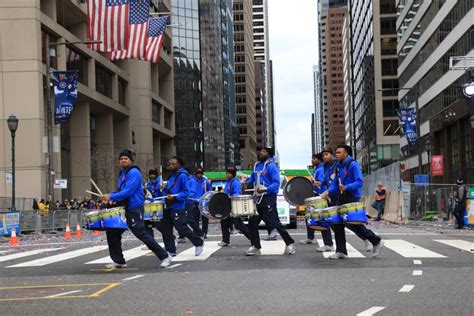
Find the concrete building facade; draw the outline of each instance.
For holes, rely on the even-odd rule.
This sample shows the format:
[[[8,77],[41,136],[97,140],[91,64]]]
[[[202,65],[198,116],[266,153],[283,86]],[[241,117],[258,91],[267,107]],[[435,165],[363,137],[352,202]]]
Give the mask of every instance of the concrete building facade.
[[[94,178],[103,191],[114,190],[118,168],[118,152],[125,148],[133,148],[137,153],[137,163],[143,170],[160,165],[175,152],[174,138],[175,134],[174,116],[173,65],[171,54],[172,29],[167,29],[159,64],[133,60],[112,62],[103,54],[88,49],[82,44],[67,44],[56,47],[50,66],[58,70],[79,70],[78,100],[69,122],[53,127],[54,144],[53,165],[56,179],[68,179],[68,189],[54,191],[54,199],[81,197],[91,188],[90,179]],[[45,60],[45,38],[49,37],[50,42],[74,42],[87,40],[87,7],[82,1],[36,0],[6,0],[0,2],[0,44],[2,48],[0,56],[0,109],[2,125],[0,148],[0,178],[5,179],[7,173],[11,172],[10,137],[6,122],[7,115],[14,114],[20,119],[16,140],[16,197],[45,198],[47,193],[47,162],[44,142],[48,124],[46,113],[45,86],[46,73]],[[11,187],[3,179],[0,183],[0,196],[11,196]],[[158,9],[163,12],[169,12],[171,2],[164,0]]]
[[[313,153],[317,153],[322,151],[323,146],[323,131],[324,125],[323,121],[324,113],[322,103],[322,90],[320,68],[318,64],[313,67],[313,76],[314,98],[314,103],[315,101],[314,110],[312,136],[312,143]]]
[[[254,56],[252,14],[252,2],[244,0],[234,0],[234,43],[235,65],[235,82],[237,123],[239,130],[241,158],[241,164],[244,169],[255,162],[257,157],[256,151],[257,143],[257,136],[255,102],[255,73]]]

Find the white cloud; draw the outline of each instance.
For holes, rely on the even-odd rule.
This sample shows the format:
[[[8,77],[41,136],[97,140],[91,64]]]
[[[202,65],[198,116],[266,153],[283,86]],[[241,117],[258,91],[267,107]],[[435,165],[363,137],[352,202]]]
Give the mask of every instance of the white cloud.
[[[317,29],[317,0],[303,0],[293,1],[298,5],[290,5],[288,0],[269,0],[270,57],[273,61],[274,91],[274,98],[277,135],[277,149],[280,155],[280,161],[282,168],[303,168],[309,164],[311,156],[311,115],[314,110],[314,99],[312,67],[318,62]]]

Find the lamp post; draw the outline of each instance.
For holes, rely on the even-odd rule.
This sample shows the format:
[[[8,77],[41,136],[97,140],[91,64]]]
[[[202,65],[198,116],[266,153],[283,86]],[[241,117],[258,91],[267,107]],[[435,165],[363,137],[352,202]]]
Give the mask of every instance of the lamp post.
[[[12,140],[12,144],[11,148],[12,154],[12,201],[11,210],[14,211],[16,210],[15,203],[15,136],[19,121],[16,116],[12,115],[11,114],[7,120],[8,127],[10,131]]]

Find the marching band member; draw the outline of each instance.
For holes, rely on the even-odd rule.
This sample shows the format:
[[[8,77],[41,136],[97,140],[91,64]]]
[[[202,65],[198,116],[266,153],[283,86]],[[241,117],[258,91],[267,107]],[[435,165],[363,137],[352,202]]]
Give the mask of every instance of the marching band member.
[[[173,225],[180,235],[189,239],[196,248],[195,251],[195,255],[198,256],[203,252],[203,240],[189,228],[186,216],[185,201],[189,196],[188,179],[188,172],[183,168],[184,162],[181,158],[174,156],[169,161],[168,168],[171,173],[170,177],[166,186],[163,190],[163,194],[167,197],[165,201],[166,205],[163,212],[163,218],[160,223],[161,231],[163,235],[163,240],[166,248],[172,255],[176,254],[175,236],[173,234]]]
[[[147,193],[151,199],[156,198],[161,196],[161,185],[162,181],[161,180],[161,176],[158,175],[158,170],[155,168],[151,168],[148,173],[149,179],[150,180],[146,183],[146,187]]]
[[[243,222],[241,218],[236,218],[231,216],[221,220],[222,240],[218,245],[222,247],[229,246],[230,244],[230,234],[231,224],[233,223],[236,229],[240,230],[246,238],[250,240],[249,230],[247,226]],[[224,186],[224,192],[230,197],[236,196],[241,194],[241,184],[239,180],[235,178],[237,170],[233,167],[227,169],[226,176],[227,180]]]
[[[144,218],[144,196],[141,171],[137,166],[133,165],[133,160],[134,152],[127,149],[120,153],[119,159],[121,170],[117,184],[118,189],[110,194],[106,194],[101,197],[103,201],[112,201],[125,204],[125,215],[128,227],[136,237],[146,245],[161,261],[161,267],[164,268],[169,266],[171,262],[171,257],[155,240],[150,232],[145,227]],[[124,258],[121,245],[121,237],[124,230],[107,230],[106,234],[109,247],[109,253],[113,263],[106,265],[107,269],[118,268],[125,268],[127,265]]]
[[[192,193],[192,198],[199,200],[205,193],[211,190],[211,186],[209,180],[204,176],[204,172],[201,168],[196,169],[196,170],[192,188],[190,189]],[[192,217],[199,227],[199,223],[202,222],[202,226],[201,229],[203,234],[203,238],[207,240],[208,226],[209,221],[207,217],[201,215],[200,211],[196,202],[195,201],[194,206],[192,213]]]
[[[333,181],[329,189],[322,194],[323,198],[331,197],[331,200],[337,201],[337,205],[340,205],[359,201],[361,197],[361,192],[363,184],[363,176],[359,164],[351,157],[352,151],[352,147],[345,145],[341,145],[336,148],[336,157],[337,161],[335,181]],[[373,246],[373,257],[377,257],[385,242],[370,230],[363,224],[358,225],[348,224],[334,224],[333,229],[335,233],[336,245],[336,252],[328,258],[333,259],[343,259],[347,257],[346,241],[345,234],[345,225],[358,235],[370,241]]]
[[[274,150],[270,147],[266,147],[259,151],[259,160],[255,165],[254,170],[251,176],[247,181],[247,185],[255,188],[255,197],[258,199],[257,204],[257,209],[258,215],[249,218],[249,230],[252,246],[244,253],[248,256],[260,255],[260,251],[261,247],[258,226],[261,220],[272,227],[276,228],[286,244],[285,254],[291,255],[296,253],[294,241],[282,225],[278,217],[276,201],[280,183],[280,173],[274,159]]]
[[[321,187],[321,180],[324,171],[323,164],[322,159],[323,161],[322,153],[312,154],[312,160],[313,172],[311,178],[313,185],[314,192],[317,197],[321,192],[322,194]],[[315,233],[314,229],[310,228],[306,221],[307,238],[304,240],[300,240],[300,244],[313,244],[314,242]]]

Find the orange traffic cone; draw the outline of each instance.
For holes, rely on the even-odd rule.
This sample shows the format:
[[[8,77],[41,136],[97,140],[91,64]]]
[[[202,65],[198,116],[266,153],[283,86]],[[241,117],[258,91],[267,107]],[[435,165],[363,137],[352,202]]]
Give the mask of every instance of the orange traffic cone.
[[[9,246],[17,246],[19,245],[19,241],[16,235],[16,229],[13,227],[12,226],[11,233],[11,237],[9,241]]]
[[[93,236],[99,236],[100,235],[100,231],[96,230],[95,230],[93,234]]]
[[[81,238],[82,237],[82,233],[80,224],[78,222],[76,228],[76,233],[75,237],[77,238]]]
[[[69,224],[66,224],[65,239],[69,239],[72,238],[70,229]]]

